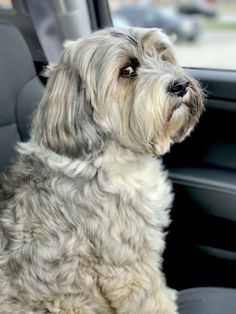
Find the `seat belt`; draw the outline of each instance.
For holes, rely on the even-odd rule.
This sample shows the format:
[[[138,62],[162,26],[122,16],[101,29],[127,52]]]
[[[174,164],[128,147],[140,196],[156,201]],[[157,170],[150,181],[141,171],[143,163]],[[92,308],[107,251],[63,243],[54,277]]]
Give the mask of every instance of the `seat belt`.
[[[44,53],[47,59],[48,63],[56,63],[60,56],[63,49],[63,39],[61,35],[59,23],[57,22],[57,18],[53,9],[51,1],[45,0],[26,0],[26,3],[32,23],[35,31]]]

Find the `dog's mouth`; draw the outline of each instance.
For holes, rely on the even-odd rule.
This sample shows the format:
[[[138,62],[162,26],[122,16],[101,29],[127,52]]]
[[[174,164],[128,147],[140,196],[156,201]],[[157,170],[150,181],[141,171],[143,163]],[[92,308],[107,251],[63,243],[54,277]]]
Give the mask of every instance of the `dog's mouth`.
[[[182,110],[182,108],[181,107],[185,105],[186,106],[188,105],[182,100],[178,102],[171,108],[171,109],[168,115],[167,122],[171,122],[170,121],[175,113],[176,115],[178,111]]]
[[[170,121],[174,114],[178,113],[176,112],[181,113],[179,112],[183,109],[182,106],[184,106],[190,109],[190,92],[188,92],[182,97],[177,97],[176,101],[175,99],[175,103],[172,107],[168,115],[167,122],[171,122]]]

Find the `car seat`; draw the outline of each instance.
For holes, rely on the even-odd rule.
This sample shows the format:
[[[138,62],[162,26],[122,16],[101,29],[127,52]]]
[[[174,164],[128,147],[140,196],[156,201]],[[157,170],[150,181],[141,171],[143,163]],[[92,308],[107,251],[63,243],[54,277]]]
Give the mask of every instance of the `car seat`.
[[[14,155],[14,148],[17,141],[26,141],[29,136],[29,128],[31,116],[40,101],[44,88],[42,84],[37,76],[33,61],[29,50],[20,32],[12,25],[4,21],[0,21],[0,74],[1,78],[0,83],[0,171],[7,166]]]

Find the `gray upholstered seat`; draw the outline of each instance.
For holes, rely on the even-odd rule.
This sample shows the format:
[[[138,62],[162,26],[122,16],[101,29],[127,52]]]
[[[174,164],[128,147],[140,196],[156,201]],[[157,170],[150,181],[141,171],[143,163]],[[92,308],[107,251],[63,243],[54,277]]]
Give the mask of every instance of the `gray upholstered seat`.
[[[33,111],[35,109],[41,98],[43,90],[43,86],[36,75],[36,73],[30,52],[21,34],[14,26],[3,21],[0,21],[0,98],[0,171],[7,165],[14,154],[14,148],[17,141],[24,141],[28,139],[29,122]]]
[[[194,288],[192,289],[183,290],[179,294],[179,306],[180,314],[232,314],[236,313],[236,289],[216,288]]]

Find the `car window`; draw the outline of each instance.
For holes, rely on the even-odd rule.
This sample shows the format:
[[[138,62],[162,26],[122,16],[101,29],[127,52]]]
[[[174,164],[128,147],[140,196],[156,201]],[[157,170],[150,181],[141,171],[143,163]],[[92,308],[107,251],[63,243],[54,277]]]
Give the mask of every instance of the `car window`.
[[[0,0],[0,9],[9,10],[13,8],[12,1],[13,0]]]
[[[172,1],[164,0],[153,1],[147,0],[109,0],[113,21],[113,25],[119,27],[131,26],[148,27],[155,27],[162,28],[168,35],[172,35],[173,40],[175,43],[175,48],[176,54],[182,66],[196,68],[208,68],[230,70],[236,70],[236,1],[224,0],[220,1],[214,0],[191,0],[193,1],[179,0]]]

